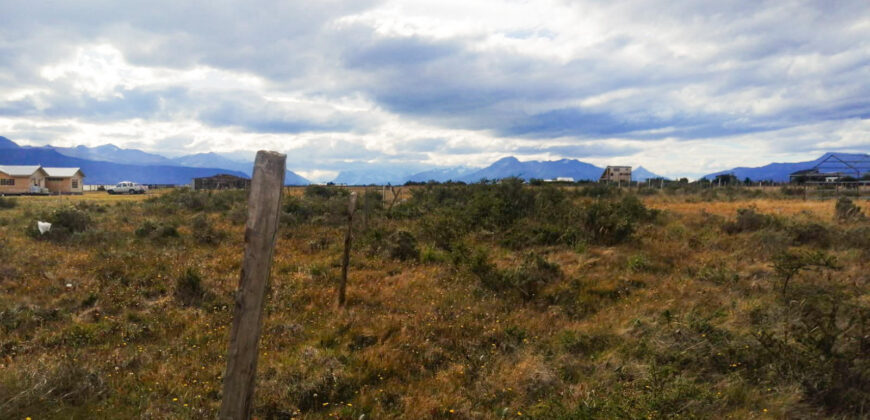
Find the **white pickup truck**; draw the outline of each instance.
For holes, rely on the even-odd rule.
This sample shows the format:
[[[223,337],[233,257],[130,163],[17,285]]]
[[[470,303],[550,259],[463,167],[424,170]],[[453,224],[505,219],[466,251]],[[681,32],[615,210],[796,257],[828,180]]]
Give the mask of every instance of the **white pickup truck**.
[[[147,187],[133,182],[127,181],[123,181],[112,187],[107,188],[107,192],[110,194],[143,194],[147,191]]]

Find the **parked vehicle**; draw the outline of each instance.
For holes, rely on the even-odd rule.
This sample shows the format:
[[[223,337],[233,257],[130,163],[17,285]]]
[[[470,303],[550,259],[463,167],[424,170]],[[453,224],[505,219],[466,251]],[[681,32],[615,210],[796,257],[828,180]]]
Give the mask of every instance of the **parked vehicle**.
[[[122,181],[116,185],[107,189],[108,194],[143,194],[147,191],[147,187],[137,183],[129,181]]]

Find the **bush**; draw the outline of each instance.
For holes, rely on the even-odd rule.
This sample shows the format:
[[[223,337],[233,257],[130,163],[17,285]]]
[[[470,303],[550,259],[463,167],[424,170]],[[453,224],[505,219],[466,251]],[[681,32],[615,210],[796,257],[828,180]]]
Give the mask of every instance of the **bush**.
[[[93,223],[87,212],[78,209],[72,206],[69,206],[56,209],[46,215],[38,216],[38,219],[51,223],[51,229],[43,235],[39,232],[36,221],[28,225],[27,234],[33,238],[53,240],[64,240],[68,238],[73,234],[83,232],[89,229]]]
[[[175,226],[167,224],[159,224],[147,219],[133,232],[137,237],[154,239],[161,238],[176,238],[180,236]]]
[[[156,232],[158,237],[163,238],[176,238],[180,236],[179,232],[178,232],[176,227],[171,225],[164,225],[159,228]]]
[[[463,237],[468,231],[467,225],[462,219],[462,214],[446,210],[423,218],[420,221],[423,237],[429,240],[438,248],[449,251],[454,243]]]
[[[725,223],[722,228],[725,233],[732,234],[747,232],[754,232],[762,229],[772,224],[774,220],[772,216],[759,213],[753,208],[742,208],[737,210],[737,216],[735,220]]]
[[[52,224],[52,230],[58,227],[66,229],[71,232],[82,232],[88,229],[91,224],[91,220],[88,214],[84,211],[74,208],[62,208],[54,211],[49,219]]]
[[[245,201],[247,196],[247,190],[196,191],[186,188],[177,188],[168,193],[154,196],[145,201],[153,206],[162,213],[178,210],[185,210],[199,212],[227,211],[231,209],[236,205]]]
[[[812,269],[837,269],[838,267],[836,258],[820,251],[796,250],[783,252],[775,256],[773,266],[775,272],[781,283],[781,287],[783,295],[787,294],[790,281],[802,271]]]
[[[136,236],[142,238],[147,237],[153,233],[158,227],[152,220],[147,220],[141,224],[134,232]]]
[[[524,300],[530,300],[536,297],[542,287],[560,278],[562,274],[559,265],[548,261],[537,253],[530,253],[525,255],[520,266],[513,270],[508,270],[503,277],[507,286],[519,292]]]
[[[176,282],[175,299],[184,306],[198,306],[204,299],[206,292],[203,287],[201,278],[198,272],[192,268],[188,268],[182,275],[177,278]]]
[[[419,257],[419,250],[417,249],[416,240],[410,232],[404,231],[398,231],[390,236],[388,247],[388,252],[390,257],[404,261],[409,260],[417,260]]]
[[[305,198],[313,199],[329,199],[335,197],[345,197],[350,194],[348,190],[340,187],[317,185],[310,185],[305,188],[304,194]]]
[[[590,242],[606,245],[614,245],[628,240],[634,233],[638,224],[642,222],[649,222],[655,219],[659,213],[655,210],[647,209],[636,196],[630,195],[618,201],[604,201],[598,200],[583,209],[581,223],[583,229]]]
[[[843,232],[843,244],[848,247],[864,250],[870,252],[870,226],[859,226]]]
[[[214,245],[218,243],[226,236],[224,232],[215,229],[205,214],[199,214],[194,217],[191,223],[192,237],[198,242],[202,244]]]
[[[0,196],[0,209],[9,209],[13,208],[17,206],[17,200],[13,198],[8,198]]]
[[[838,199],[835,208],[835,220],[842,222],[847,222],[861,220],[865,219],[860,207],[859,207],[852,202],[852,200],[846,197],[842,197]]]
[[[819,223],[811,222],[805,223],[795,223],[788,226],[787,230],[792,239],[792,242],[796,245],[814,245],[821,248],[826,248],[831,245],[833,235],[829,228]]]
[[[589,197],[605,198],[609,197],[613,197],[618,195],[622,192],[618,187],[608,184],[591,184],[593,185],[586,186],[579,190],[578,191],[578,195]]]
[[[870,398],[870,342],[866,334],[867,322],[870,317],[870,308],[858,298],[849,296],[837,284],[809,283],[792,292],[790,302],[801,302],[794,310],[787,310],[784,306],[771,308],[766,313],[766,317],[756,317],[756,324],[761,324],[755,336],[760,348],[760,362],[769,368],[782,380],[794,383],[800,386],[807,401],[826,408],[830,413],[851,414],[859,418],[866,414],[866,408]]]
[[[102,376],[100,371],[78,360],[78,355],[67,355],[58,363],[46,364],[37,369],[24,371],[16,377],[11,375],[6,377],[12,380],[4,381],[4,386],[0,386],[0,399],[3,418],[24,418],[35,413],[43,413],[47,410],[58,412],[67,407],[94,407],[88,405],[96,403],[110,395],[110,387]]]
[[[498,270],[496,266],[489,261],[489,257],[485,250],[477,248],[465,263],[469,271],[479,279],[482,285],[488,289],[498,292],[513,292],[520,296],[523,300],[528,301],[534,299],[539,293],[542,287],[561,277],[561,271],[558,265],[550,262],[538,254],[533,252],[525,255],[520,265],[512,269],[504,270]]]

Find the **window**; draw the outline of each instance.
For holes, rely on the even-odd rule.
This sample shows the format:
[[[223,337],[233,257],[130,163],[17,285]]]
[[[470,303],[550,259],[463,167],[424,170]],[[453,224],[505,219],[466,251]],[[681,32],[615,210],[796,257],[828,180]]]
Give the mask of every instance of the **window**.
[[[74,179],[71,182],[71,187],[75,189],[76,188],[78,188],[78,180]]]
[[[9,179],[0,179],[0,185],[4,185],[13,186],[15,185],[15,179],[13,178]]]

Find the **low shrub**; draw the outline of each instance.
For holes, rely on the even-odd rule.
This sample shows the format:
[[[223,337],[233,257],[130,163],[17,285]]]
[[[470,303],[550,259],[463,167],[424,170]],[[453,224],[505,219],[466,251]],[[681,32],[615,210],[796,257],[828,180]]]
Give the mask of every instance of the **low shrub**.
[[[854,204],[852,200],[846,197],[840,197],[835,206],[835,220],[842,222],[850,222],[859,220],[863,220],[865,216],[862,212],[860,207]]]
[[[777,277],[781,284],[782,295],[787,294],[789,283],[802,271],[813,269],[838,269],[837,258],[821,251],[813,251],[801,249],[787,251],[776,255],[773,260],[773,267]]]
[[[206,292],[203,287],[200,275],[194,268],[190,267],[176,279],[176,284],[175,295],[176,300],[184,306],[197,306],[203,301],[206,296]]]
[[[157,224],[150,220],[145,220],[134,232],[136,236],[142,238],[150,236],[153,232],[157,230],[158,226]]]
[[[778,380],[797,384],[801,389],[805,400],[826,409],[830,414],[850,414],[841,418],[863,418],[870,396],[870,340],[866,334],[867,322],[870,317],[870,308],[858,298],[845,293],[842,287],[834,283],[808,282],[796,286],[789,296],[789,302],[801,302],[796,308],[786,308],[787,302],[765,310],[763,316],[755,316],[755,338],[758,344],[759,363],[772,370]]]
[[[147,219],[133,232],[137,237],[154,239],[167,238],[176,238],[180,236],[179,232],[175,226],[170,224],[159,224]]]
[[[412,260],[417,260],[419,257],[419,252],[415,237],[410,232],[404,231],[398,231],[390,236],[387,247],[389,256],[394,259],[398,259],[403,261]]]
[[[630,195],[616,201],[610,201],[596,200],[581,210],[581,226],[590,242],[606,245],[613,245],[624,242],[633,236],[639,223],[652,222],[658,215],[658,211],[646,208],[636,196]]]
[[[529,253],[525,255],[519,265],[510,269],[500,270],[489,261],[489,257],[485,250],[478,248],[472,254],[466,263],[468,270],[478,278],[485,288],[498,292],[514,292],[526,301],[533,300],[544,286],[560,278],[562,274],[558,265],[548,261],[537,253]]]
[[[737,210],[737,215],[735,220],[727,222],[722,226],[722,230],[729,234],[733,234],[745,232],[755,232],[771,225],[774,221],[774,217],[757,212],[755,208],[742,208]]]
[[[146,201],[154,210],[160,213],[171,213],[178,210],[182,210],[202,212],[228,211],[236,205],[245,201],[247,196],[247,190],[241,190],[196,191],[186,188],[177,188],[168,193],[157,195],[150,198]]]
[[[201,244],[214,245],[218,244],[227,235],[223,232],[216,229],[205,214],[198,214],[191,222],[192,237]]]
[[[35,413],[43,413],[47,410],[55,412],[72,407],[86,407],[107,397],[110,393],[110,388],[99,370],[78,361],[78,355],[68,355],[58,363],[50,365],[43,365],[37,370],[24,371],[19,375],[14,376],[10,374],[4,375],[10,380],[4,381],[4,386],[0,386],[0,406],[4,418],[24,418]]]
[[[9,198],[1,196],[0,197],[0,209],[11,209],[17,206],[17,200],[13,198]]]
[[[64,240],[69,238],[72,234],[83,232],[89,229],[92,224],[92,220],[87,212],[76,208],[72,206],[66,206],[54,210],[49,213],[38,216],[38,220],[44,221],[50,223],[51,227],[49,231],[43,234],[39,232],[37,222],[33,221],[27,228],[27,234],[32,237],[37,239],[58,240]]]
[[[620,195],[622,191],[616,186],[608,184],[593,184],[591,185],[585,186],[577,191],[578,195],[587,197],[604,198],[614,197]]]
[[[429,240],[438,248],[449,251],[452,247],[453,243],[462,238],[468,231],[467,225],[462,219],[461,214],[446,211],[430,215],[421,219],[420,224],[423,238]]]
[[[814,222],[797,222],[789,225],[786,229],[792,240],[793,244],[798,245],[813,245],[822,248],[829,248],[834,238],[834,233],[826,226],[822,224]]]
[[[870,226],[860,226],[844,231],[842,234],[842,243],[846,246],[851,248],[862,249],[866,251],[870,251]]]

